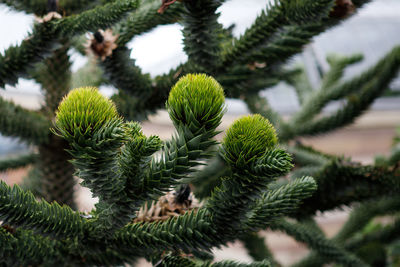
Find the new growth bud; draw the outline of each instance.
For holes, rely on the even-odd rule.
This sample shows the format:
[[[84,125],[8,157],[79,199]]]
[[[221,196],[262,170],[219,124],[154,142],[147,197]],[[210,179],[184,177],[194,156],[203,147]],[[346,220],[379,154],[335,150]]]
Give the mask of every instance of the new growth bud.
[[[198,125],[204,125],[206,130],[215,129],[219,123],[224,111],[224,103],[225,99],[223,89],[219,83],[213,78],[204,74],[188,74],[180,79],[170,91],[169,97],[166,105],[171,118],[175,124],[183,123],[188,125],[191,123]]]
[[[254,115],[250,115],[237,119],[227,131],[222,144],[222,154],[226,161],[233,166],[239,167],[250,163],[263,155],[268,150],[274,149],[278,141],[275,130],[271,123],[260,115],[256,114]]]
[[[113,102],[99,92],[97,88],[91,87],[85,87],[72,90],[68,95],[66,95],[60,104],[56,113],[56,118],[55,123],[57,128],[74,137],[74,132],[78,130],[82,134],[91,134],[99,129],[103,124],[109,120],[118,118],[118,114],[115,106]]]

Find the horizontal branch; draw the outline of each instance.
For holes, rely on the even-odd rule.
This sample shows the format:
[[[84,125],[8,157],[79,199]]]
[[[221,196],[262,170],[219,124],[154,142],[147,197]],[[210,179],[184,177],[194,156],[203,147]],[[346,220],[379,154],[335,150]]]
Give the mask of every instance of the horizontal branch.
[[[160,1],[154,1],[150,3],[143,2],[139,8],[135,11],[129,14],[128,16],[121,24],[118,31],[120,34],[117,41],[118,46],[123,46],[125,45],[136,36],[149,31],[156,27],[160,25],[172,24],[180,20],[182,16],[183,10],[183,5],[177,2],[172,5],[161,14],[157,11],[160,7]]]
[[[55,32],[60,36],[65,37],[84,33],[88,31],[95,32],[99,29],[105,29],[109,27],[115,23],[119,21],[125,16],[127,12],[132,11],[137,8],[138,4],[138,0],[119,0],[103,5],[99,6],[90,10],[86,11],[76,15],[72,15],[59,20],[57,20],[52,23],[55,28]]]
[[[42,115],[33,111],[29,111],[13,103],[0,98],[0,133],[5,136],[17,137],[29,143],[40,144],[46,143],[48,141],[50,133],[49,129],[50,127],[50,122]]]
[[[1,160],[0,161],[0,171],[4,171],[8,169],[12,169],[24,167],[35,162],[38,158],[38,154],[32,153],[30,154],[18,155],[18,156]]]
[[[75,212],[67,206],[61,207],[58,203],[54,202],[51,204],[43,200],[39,202],[36,200],[32,193],[23,191],[18,185],[14,185],[11,189],[5,182],[0,181],[0,218],[3,222],[12,226],[21,227],[25,229],[29,229],[44,235],[50,235],[54,237],[70,237],[83,236],[88,230],[88,225],[83,217],[79,213]]]
[[[327,239],[321,234],[317,231],[315,231],[305,225],[298,223],[291,223],[284,220],[280,220],[273,223],[270,227],[272,230],[276,230],[284,232],[298,241],[306,244],[312,249],[319,252],[322,256],[326,258],[328,262],[335,262],[341,264],[345,266],[355,266],[366,267],[368,266],[354,255],[339,247],[333,242]]]

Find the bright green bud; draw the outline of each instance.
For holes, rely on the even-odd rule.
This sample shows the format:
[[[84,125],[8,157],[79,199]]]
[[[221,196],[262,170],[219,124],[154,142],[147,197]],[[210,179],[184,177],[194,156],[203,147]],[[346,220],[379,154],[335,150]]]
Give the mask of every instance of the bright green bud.
[[[222,147],[222,153],[227,162],[234,166],[239,167],[248,164],[263,155],[268,150],[273,150],[278,141],[274,127],[267,119],[258,114],[242,117],[234,122],[231,127],[227,130],[226,135],[223,140]]]
[[[218,125],[224,110],[224,104],[225,98],[223,89],[219,83],[213,78],[204,74],[188,74],[180,79],[171,90],[169,96],[167,103],[167,108],[170,114],[171,119],[176,123],[181,122],[185,124],[196,123],[203,125],[208,129],[214,128]]]
[[[74,136],[74,131],[75,133],[78,129],[81,134],[90,134],[98,130],[106,121],[119,117],[115,106],[113,102],[99,92],[97,88],[91,87],[80,88],[74,89],[65,96],[60,104],[56,113],[56,126],[70,135]]]

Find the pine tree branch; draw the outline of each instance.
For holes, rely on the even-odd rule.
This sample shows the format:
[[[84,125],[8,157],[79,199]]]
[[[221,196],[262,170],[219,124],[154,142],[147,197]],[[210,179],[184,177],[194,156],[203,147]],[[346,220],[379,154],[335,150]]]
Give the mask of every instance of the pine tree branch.
[[[395,213],[400,209],[400,199],[396,197],[390,198],[384,198],[377,200],[369,201],[365,202],[358,206],[351,212],[349,218],[339,232],[335,235],[334,240],[337,242],[343,243],[350,238],[356,233],[364,228],[373,218],[378,216],[382,216]]]
[[[224,261],[212,263],[211,262],[201,263],[179,256],[168,255],[163,258],[157,263],[153,266],[160,267],[168,267],[172,266],[177,267],[271,267],[271,264],[266,260],[258,262],[248,263],[249,264],[243,263],[238,263],[234,261]]]
[[[84,33],[88,31],[96,32],[99,29],[104,29],[109,27],[115,23],[119,21],[125,16],[127,12],[132,11],[137,8],[138,4],[138,0],[118,0],[95,8],[81,13],[77,15],[73,15],[53,22],[55,30],[59,36],[66,37]]]
[[[335,17],[330,14],[329,16],[324,18],[320,21],[312,21],[302,24],[297,24],[283,25],[281,31],[275,33],[272,39],[250,54],[246,60],[251,61],[266,62],[271,69],[276,68],[282,64],[287,62],[287,60],[296,54],[302,51],[302,47],[306,44],[310,42],[313,37],[332,27],[334,27],[345,19],[349,18],[353,14],[347,14],[343,17]],[[352,1],[356,8],[356,10],[361,8],[366,3],[370,2],[370,0],[361,0],[357,1]]]
[[[249,74],[238,76],[235,81],[232,81],[229,86],[223,79],[223,77],[219,77],[222,73],[218,74],[218,79],[225,88],[228,96],[233,96],[237,97],[251,88],[256,92],[271,85],[270,79],[265,79],[266,75],[270,75],[271,68],[283,63],[289,58],[303,49],[300,48],[314,36],[322,32],[327,28],[334,26],[340,21],[335,18],[330,18],[325,20],[324,20],[322,24],[309,24],[287,27],[284,29],[291,29],[287,32],[286,30],[276,33],[276,38],[274,37],[272,41],[272,47],[278,47],[284,44],[279,44],[286,39],[290,41],[292,39],[284,37],[294,35],[296,38],[301,40],[305,38],[307,40],[297,44],[287,43],[295,46],[293,52],[291,48],[289,53],[286,53],[286,56],[281,55],[277,56],[275,49],[265,54],[271,56],[265,60],[262,56],[264,52],[256,56],[253,61],[264,61],[268,62],[268,67],[254,76]],[[150,100],[155,107],[160,107],[164,102],[166,100],[166,93],[172,85],[176,82],[178,77],[187,73],[194,72],[198,72],[197,68],[190,67],[185,64],[173,70],[171,70],[169,74],[156,77],[155,81],[156,85],[152,91],[156,92]],[[230,76],[228,77],[237,76],[232,70],[229,70],[224,73]],[[360,1],[357,5],[358,8],[368,1]],[[158,96],[160,93],[165,96],[164,98]],[[134,114],[134,112],[126,112],[130,114]],[[258,84],[253,83],[257,80]]]
[[[59,42],[63,45],[52,52],[50,56],[40,63],[31,74],[34,79],[39,83],[44,91],[45,109],[50,116],[53,116],[56,109],[63,96],[66,95],[71,88],[71,72],[70,68],[72,64],[68,54],[70,47],[67,40],[62,40]]]
[[[243,63],[246,63],[247,57],[253,53],[259,51],[259,49],[272,41],[275,37],[275,35],[284,30],[285,26],[305,22],[310,23],[314,21],[318,22],[322,18],[327,16],[333,5],[333,1],[327,0],[322,0],[318,1],[302,1],[302,3],[289,1],[285,2],[280,1],[276,1],[275,5],[262,12],[256,19],[254,24],[249,28],[245,32],[232,46],[223,57],[223,59],[220,65],[224,69],[230,66],[236,61]]]
[[[296,239],[297,241],[305,243],[312,249],[316,251],[321,255],[326,258],[328,262],[336,262],[345,266],[368,266],[355,256],[341,248],[336,246],[336,244],[331,241],[326,239],[323,235],[316,231],[312,230],[308,227],[299,223],[291,223],[284,220],[279,220],[270,225],[270,229],[275,230],[282,231]]]
[[[388,225],[384,227],[381,229],[373,231],[370,233],[360,236],[355,237],[349,240],[344,244],[345,248],[349,250],[354,251],[361,247],[361,246],[370,242],[378,242],[384,244],[389,244],[398,238],[400,234],[400,221],[397,217],[393,224]]]
[[[177,131],[177,135],[173,137],[171,141],[164,143],[161,159],[152,163],[149,175],[144,181],[141,191],[135,194],[139,196],[144,194],[147,198],[152,195],[156,196],[163,192],[168,191],[171,185],[176,185],[182,178],[186,178],[193,171],[193,167],[201,165],[200,160],[210,157],[210,149],[218,143],[212,138],[219,133],[216,130],[220,123],[225,110],[222,98],[224,99],[222,87],[213,79],[209,78],[205,75],[187,75],[181,79],[172,89],[167,104],[167,109]]]
[[[42,115],[33,111],[29,111],[11,102],[4,100],[0,98],[0,131],[3,135],[7,136],[18,137],[25,141],[29,143],[41,144],[46,143],[49,139],[50,134],[49,129],[50,125],[48,120]]]
[[[218,143],[210,139],[218,133],[213,131],[207,132],[202,129],[190,130],[189,127],[180,127],[178,130],[178,135],[174,137],[171,141],[167,142],[163,148],[163,152],[161,160],[153,163],[150,175],[145,182],[142,194],[144,193],[157,196],[168,190],[171,185],[176,185],[180,179],[187,177],[187,175],[191,173],[193,167],[200,165],[200,160],[209,157],[209,152],[205,152]]]
[[[318,188],[311,198],[306,199],[294,215],[298,217],[306,215],[313,215],[318,210],[322,212],[346,205],[375,198],[384,195],[389,195],[396,194],[399,189],[400,181],[398,178],[399,166],[382,167],[369,165],[363,166],[356,163],[340,159],[334,159],[322,168],[320,172],[316,173],[314,177],[318,185]]]
[[[222,178],[230,175],[230,169],[224,161],[218,154],[216,156],[207,161],[207,162],[202,169],[197,171],[193,174],[193,178],[189,182],[194,185],[194,193],[196,197],[200,200],[205,199],[211,196],[213,190],[217,187],[221,185]]]
[[[337,64],[338,71],[334,67],[324,81],[320,89],[310,96],[302,106],[301,110],[295,114],[291,121],[291,125],[302,124],[306,121],[310,120],[318,114],[319,114],[323,107],[331,101],[338,100],[352,93],[363,91],[362,88],[374,81],[375,76],[379,76],[385,72],[389,75],[395,76],[399,64],[397,59],[399,52],[399,48],[395,48],[387,54],[372,67],[357,77],[351,79],[351,80],[330,88],[326,87],[334,82],[330,81],[339,75],[337,72],[341,72],[344,70],[341,68],[349,62],[360,59],[356,56],[342,60],[343,64]],[[394,69],[393,73],[389,72]],[[386,86],[381,88],[386,89]]]
[[[40,61],[47,54],[51,51],[54,45],[55,34],[51,22],[46,22],[44,23],[36,24],[33,29],[32,33],[25,39],[22,42],[19,46],[12,46],[5,50],[4,54],[0,56],[0,87],[4,87],[5,84],[14,85],[18,82],[18,77],[27,77],[27,71],[32,68],[34,64]]]
[[[102,69],[96,64],[93,58],[89,58],[88,62],[74,73],[72,73],[71,82],[71,88],[87,87],[89,86],[94,87],[98,87],[102,84],[106,83]]]
[[[37,161],[38,157],[39,156],[35,153],[30,153],[32,154],[27,154],[19,155],[16,157],[0,160],[0,171],[5,171],[9,169],[12,169],[24,167]]]
[[[256,199],[262,197],[262,192],[272,180],[280,176],[285,174],[291,166],[290,161],[290,157],[282,151],[278,149],[266,152],[265,156],[258,161],[253,168],[245,169],[240,171],[236,169],[232,169],[233,174],[228,178],[224,179],[220,187],[216,188],[207,203],[207,207],[213,215],[213,223],[219,232],[233,233],[244,227],[243,224],[247,224],[250,229],[254,230],[259,227],[261,221],[264,223],[265,214],[262,212],[264,203],[263,201],[257,202]],[[246,214],[250,206],[253,206],[253,215],[249,217]],[[290,192],[283,189],[274,193],[285,195]],[[275,202],[272,206],[276,205]],[[270,218],[266,218],[268,221]]]
[[[259,114],[266,118],[273,124],[277,131],[279,136],[280,129],[281,127],[285,127],[284,125],[285,123],[283,119],[280,115],[280,114],[273,110],[265,97],[262,97],[257,94],[247,94],[245,97],[245,102],[251,113],[258,114]]]
[[[274,258],[272,253],[266,244],[266,241],[264,237],[262,237],[256,233],[246,233],[246,234],[240,237],[240,241],[242,241],[249,255],[256,261],[268,260],[271,264],[273,266],[279,267],[280,265]]]
[[[120,34],[117,41],[118,46],[124,46],[131,40],[136,36],[149,31],[156,27],[160,25],[172,24],[178,21],[182,18],[183,9],[183,5],[179,3],[172,5],[166,10],[161,14],[157,12],[160,7],[159,1],[154,1],[150,3],[142,3],[140,7],[135,11],[129,14],[127,18],[123,21],[119,27]]]
[[[102,1],[96,0],[58,0],[58,4],[59,8],[58,9],[60,14],[64,14],[71,15],[82,12],[95,7],[102,4]]]
[[[398,46],[389,54],[390,56],[386,57],[387,60],[379,73],[375,73],[375,76],[363,86],[357,94],[350,95],[346,104],[332,115],[322,118],[305,122],[300,123],[299,121],[294,129],[296,135],[312,135],[324,133],[333,129],[347,125],[351,123],[371,105],[375,99],[381,95],[389,85],[392,80],[397,76],[400,65],[400,50]]]
[[[290,85],[295,89],[299,103],[302,105],[312,92],[313,88],[308,78],[307,73],[304,67],[302,66],[298,66],[292,70],[293,75],[289,75],[285,77],[282,77],[284,81]]]
[[[219,33],[222,29],[222,27],[217,21],[220,13],[216,13],[217,8],[223,3],[219,0],[196,0],[192,1],[184,1],[185,10],[182,23],[184,27],[182,32],[184,37],[183,41],[184,45],[184,49],[188,56],[188,61],[197,66],[201,72],[211,73],[212,69],[216,67],[219,63],[220,51],[220,46],[218,41],[219,37]]]
[[[42,16],[44,15],[48,12],[47,5],[48,0],[0,0],[0,3],[4,4],[18,11],[21,11],[29,13],[33,13],[37,15],[38,16]]]
[[[74,159],[70,162],[76,167],[78,177],[83,179],[82,184],[90,189],[95,197],[99,197],[99,202],[96,206],[97,208],[96,213],[97,215],[95,223],[99,235],[112,235],[113,230],[123,226],[133,218],[134,214],[130,213],[130,200],[127,198],[125,190],[126,178],[118,170],[119,149],[123,144],[124,138],[133,138],[128,136],[120,119],[113,119],[108,122],[90,137],[78,135],[70,139],[64,132],[64,137],[70,142],[71,148],[70,152]]]
[[[80,13],[79,15],[75,15],[61,19],[40,23],[35,25],[32,34],[27,38],[18,46],[8,48],[4,53],[4,55],[0,55],[0,87],[4,87],[6,84],[15,85],[20,77],[26,77],[29,69],[36,63],[43,59],[53,48],[59,37],[65,38],[88,31],[96,31],[100,28],[106,28],[117,22],[129,11],[135,9],[137,5],[137,1],[133,0],[120,0]]]
[[[327,61],[330,65],[330,70],[326,73],[324,75],[320,86],[320,90],[326,90],[334,85],[338,83],[338,81],[342,78],[345,68],[349,66],[350,65],[360,62],[363,58],[364,57],[360,54],[353,54],[355,55],[347,56],[342,56],[342,57],[335,55],[328,55],[327,57]]]
[[[60,249],[63,248],[58,241],[43,237],[39,235],[35,235],[30,231],[18,229],[14,232],[10,232],[1,226],[0,227],[0,241],[2,245],[0,247],[0,263],[4,266],[16,266],[41,265],[45,263],[62,266],[65,262],[67,253],[62,253]]]
[[[45,15],[50,11],[55,11],[61,14],[66,14],[68,15],[92,8],[96,5],[98,5],[100,1],[86,0],[58,0],[58,6],[57,10],[49,10],[48,1],[49,0],[0,0],[0,3],[6,4],[8,6],[16,10],[21,11],[28,13],[34,13],[36,16],[41,17]]]
[[[122,177],[126,178],[125,191],[133,203],[130,213],[132,214],[137,211],[146,199],[144,197],[143,187],[145,187],[148,173],[146,170],[150,168],[153,160],[152,155],[161,148],[162,144],[161,140],[156,136],[151,136],[148,138],[144,136],[139,125],[135,123],[131,123],[133,131],[133,138],[126,142],[124,146],[121,149],[120,157],[118,163]]]
[[[257,77],[242,77],[238,83],[242,84],[241,90],[244,92],[251,90],[258,92],[269,85],[260,83],[257,88],[249,82],[269,75],[285,63],[296,54],[300,53],[304,45],[310,42],[313,37],[332,27],[333,27],[345,19],[351,17],[351,14],[347,14],[343,17],[336,17],[331,14],[327,18],[323,19],[319,22],[313,22],[304,24],[283,26],[280,31],[275,33],[270,40],[246,56],[243,60],[244,63],[252,62],[265,63],[267,67],[258,72]],[[357,10],[360,8],[366,3],[370,2],[370,0],[361,0],[354,4]],[[225,72],[231,72],[228,68]]]
[[[283,216],[291,214],[298,209],[304,199],[308,198],[316,191],[317,187],[316,182],[310,177],[306,176],[295,180],[277,189],[265,193],[259,201],[255,204],[247,223],[250,228],[255,230],[262,229],[273,221]]]
[[[103,69],[106,76],[115,87],[127,94],[133,97],[136,97],[140,99],[140,101],[145,101],[150,97],[153,92],[152,87],[150,76],[147,74],[143,74],[140,68],[135,64],[135,60],[130,58],[130,49],[123,46],[114,50],[111,56],[107,57],[104,61],[100,62],[101,66]],[[168,96],[166,94],[165,98]]]
[[[73,211],[67,206],[62,207],[56,202],[50,204],[42,199],[41,203],[36,200],[32,193],[23,191],[18,185],[14,185],[11,189],[5,182],[0,181],[0,219],[5,223],[14,226],[32,230],[45,235],[50,235],[57,238],[64,237],[70,237],[83,236],[88,230],[88,225],[80,215],[80,214]]]
[[[324,154],[313,151],[306,147],[299,145],[295,145],[297,146],[289,146],[286,148],[289,153],[293,154],[295,165],[296,166],[310,166],[308,165],[317,166],[324,166],[332,157]]]
[[[291,166],[289,156],[280,149],[272,149],[276,142],[276,138],[271,142],[270,147],[265,147],[266,143],[263,138],[273,138],[272,126],[264,119],[258,115],[243,118],[235,123],[224,141],[224,157],[232,167],[233,175],[228,179],[224,180],[220,188],[216,189],[204,208],[200,208],[197,212],[191,212],[176,218],[172,218],[165,222],[142,224],[137,223],[129,225],[118,231],[113,242],[129,249],[139,249],[149,253],[166,249],[176,250],[181,249],[187,252],[195,250],[204,249],[224,243],[230,240],[241,230],[248,219],[246,215],[249,206],[255,202],[270,181],[287,172]],[[242,137],[240,128],[248,129],[248,124],[255,127],[253,137],[251,132],[247,132],[249,140],[258,140],[262,147],[258,148],[263,154],[252,158],[253,153],[257,153],[254,147],[242,146],[237,148],[246,152],[245,158],[250,157],[250,162],[241,169],[237,169],[241,166],[241,156],[236,159],[235,146],[235,135]],[[174,105],[170,95],[169,105],[173,106],[176,113],[172,118],[177,118],[180,108]],[[259,136],[261,129],[268,132],[265,136]],[[195,121],[186,119],[185,121]]]
[[[131,251],[135,251],[149,255],[166,250],[170,250],[175,251],[181,249],[186,252],[199,249],[208,251],[211,247],[220,244],[222,236],[217,233],[210,220],[210,215],[206,209],[200,209],[196,211],[189,212],[181,216],[171,218],[167,221],[151,223],[138,223],[130,224],[117,231],[113,243],[119,249],[125,249]]]
[[[340,230],[331,240],[338,244],[342,245],[351,238],[365,227],[374,217],[379,216],[387,215],[398,211],[400,207],[400,199],[396,197],[394,198],[388,198],[384,197],[384,198],[377,200],[366,201],[360,205],[355,207],[351,213],[349,218],[344,225]],[[312,252],[306,257],[291,267],[321,266],[326,263],[324,258],[314,251]]]

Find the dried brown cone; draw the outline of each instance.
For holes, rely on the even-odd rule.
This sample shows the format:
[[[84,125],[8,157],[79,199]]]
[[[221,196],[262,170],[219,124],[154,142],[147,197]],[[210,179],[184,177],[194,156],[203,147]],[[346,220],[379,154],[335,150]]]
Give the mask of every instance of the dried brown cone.
[[[172,217],[179,216],[185,214],[186,212],[198,209],[200,207],[200,203],[195,198],[189,187],[188,186],[185,188],[189,188],[189,192],[184,198],[180,197],[183,195],[176,191],[169,192],[165,195],[160,197],[157,202],[153,201],[149,208],[147,203],[138,211],[137,216],[134,222],[147,222],[164,221]]]
[[[106,57],[112,55],[112,51],[117,48],[116,41],[119,35],[113,35],[113,33],[111,29],[107,29],[106,31],[100,30],[93,34],[92,37],[88,41],[86,45],[86,49],[88,53],[88,54],[92,54],[96,57],[100,58],[103,62],[104,61]]]
[[[50,11],[52,12],[47,13],[45,16],[40,18],[41,17],[35,17],[35,20],[40,23],[43,23],[48,22],[54,19],[60,19],[63,17],[60,14],[54,11]]]
[[[250,70],[254,70],[262,68],[265,68],[266,67],[266,63],[264,62],[251,62],[253,63],[248,63],[247,66]]]
[[[350,0],[336,0],[335,6],[334,7],[329,16],[332,18],[336,18],[339,19],[344,18],[354,13],[355,11],[355,7],[352,1]]]
[[[15,234],[16,230],[16,229],[10,226],[11,225],[4,224],[0,226],[1,227],[11,234]],[[2,223],[0,220],[0,224]]]

